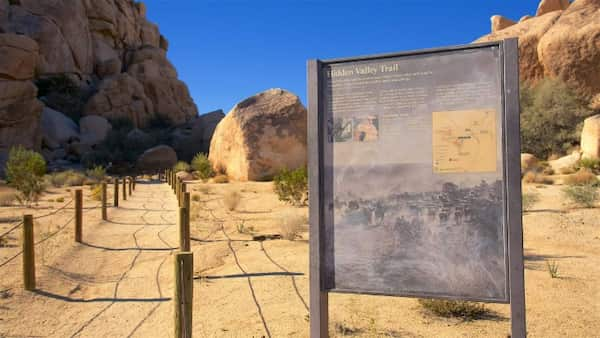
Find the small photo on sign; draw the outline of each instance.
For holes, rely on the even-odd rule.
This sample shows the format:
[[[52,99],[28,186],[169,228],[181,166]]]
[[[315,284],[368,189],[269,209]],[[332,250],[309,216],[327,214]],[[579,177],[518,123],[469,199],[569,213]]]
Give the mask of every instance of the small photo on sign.
[[[377,141],[379,136],[379,122],[377,116],[369,116],[362,118],[354,118],[353,135],[353,140],[359,142],[370,142]]]
[[[334,120],[333,133],[334,142],[346,142],[352,140],[352,134],[353,120],[350,118],[338,118]]]

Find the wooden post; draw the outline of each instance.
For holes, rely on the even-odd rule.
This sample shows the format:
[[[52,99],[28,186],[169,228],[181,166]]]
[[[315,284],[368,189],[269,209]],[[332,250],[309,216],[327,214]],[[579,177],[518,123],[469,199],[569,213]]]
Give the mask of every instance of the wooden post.
[[[126,199],[127,201],[127,191],[126,187],[127,181],[127,177],[123,178],[122,187],[122,194],[124,202]]]
[[[82,190],[78,188],[75,192],[75,241],[81,243],[82,239],[82,207],[83,199]]]
[[[102,185],[101,192],[101,196],[102,202],[101,200],[102,205],[101,206],[102,210],[101,214],[102,216],[102,220],[107,220],[107,186],[106,182],[103,182]]]
[[[178,221],[179,225],[180,245],[180,251],[190,251],[190,230],[189,223],[188,212],[185,208],[181,207],[179,209]]]
[[[180,194],[181,190],[181,183],[179,178],[176,178],[176,196],[178,203],[179,206],[181,206],[181,198]]]
[[[23,222],[23,236],[22,240],[23,250],[23,277],[24,289],[30,291],[36,289],[35,266],[34,241],[33,219],[33,215],[24,215]]]
[[[116,178],[114,180],[114,191],[113,195],[114,203],[113,201],[114,207],[118,207],[119,205],[119,180],[120,179]]]
[[[128,185],[129,189],[129,193],[130,197],[132,195],[133,183],[133,178],[131,177],[129,177],[129,183]]]
[[[183,203],[182,207],[186,209],[187,211],[187,216],[188,224],[190,219],[189,216],[191,212],[191,205],[190,201],[191,197],[189,192],[184,192],[183,195]]]
[[[132,178],[132,185],[133,191],[135,191],[136,183],[137,179],[136,178],[138,177],[134,176]]]
[[[192,338],[192,318],[193,284],[193,252],[179,252],[175,254],[175,264],[174,268],[175,276],[174,301],[175,307],[174,316],[175,326],[174,333],[176,338]]]
[[[165,179],[167,182],[170,187],[171,185],[171,176],[170,171],[168,168],[165,173]]]

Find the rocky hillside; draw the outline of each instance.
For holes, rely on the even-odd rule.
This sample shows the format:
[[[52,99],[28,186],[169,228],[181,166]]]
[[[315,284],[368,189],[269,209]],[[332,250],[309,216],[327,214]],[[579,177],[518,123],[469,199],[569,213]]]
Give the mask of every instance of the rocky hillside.
[[[498,15],[492,17],[492,33],[481,38],[476,41],[481,42],[497,40],[513,37],[519,37],[520,59],[520,71],[521,79],[530,82],[535,82],[545,77],[557,77],[564,81],[592,104],[594,109],[600,109],[600,0],[577,0],[571,3],[567,0],[542,0],[539,5],[535,16],[525,15],[517,22]]]
[[[158,27],[146,19],[146,8],[143,3],[130,0],[0,0],[0,158],[4,157],[11,146],[19,144],[40,151],[44,140],[42,120],[60,121],[52,111],[46,119],[42,119],[45,109],[51,108],[70,117],[76,124],[81,116],[98,116],[111,120],[126,119],[132,121],[135,128],[144,128],[158,121],[170,124],[192,123],[198,112],[185,84],[178,79],[177,71],[167,58],[168,40],[160,34]],[[73,142],[73,138],[44,141],[44,147],[49,150],[66,149],[66,145],[45,143],[60,142]],[[70,133],[62,130],[57,133],[64,136]],[[67,128],[74,127],[67,122]]]

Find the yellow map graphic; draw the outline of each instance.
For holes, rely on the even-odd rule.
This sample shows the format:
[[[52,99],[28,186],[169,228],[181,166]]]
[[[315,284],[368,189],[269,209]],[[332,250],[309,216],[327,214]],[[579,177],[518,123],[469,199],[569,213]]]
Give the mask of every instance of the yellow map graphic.
[[[433,169],[435,173],[495,172],[497,163],[496,113],[494,109],[483,109],[479,110],[432,112],[433,144]]]

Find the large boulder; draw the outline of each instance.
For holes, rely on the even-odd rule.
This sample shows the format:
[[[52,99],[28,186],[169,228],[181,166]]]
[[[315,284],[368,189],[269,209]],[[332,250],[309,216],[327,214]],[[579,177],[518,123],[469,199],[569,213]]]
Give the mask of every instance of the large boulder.
[[[244,100],[236,105],[218,125],[213,135],[210,148],[209,157],[216,171],[221,172],[226,172],[230,178],[241,181],[250,180],[262,180],[270,178],[283,168],[295,169],[306,165],[306,135],[307,129],[306,110],[296,95],[281,89],[271,89]]]
[[[135,127],[145,127],[154,115],[154,107],[152,103],[145,94],[143,86],[137,80],[125,73],[103,80],[100,85],[97,93],[90,98],[84,109],[83,115],[98,115],[110,119],[126,118],[132,121]]]
[[[86,9],[81,0],[42,1],[36,0],[19,0],[20,6],[11,6],[9,24],[10,31],[29,36],[38,42],[40,49],[40,60],[38,69],[41,74],[76,73],[81,74],[91,74],[93,69],[92,49]]]
[[[79,141],[80,138],[79,133],[79,128],[75,122],[60,112],[46,107],[43,108],[41,119],[41,125],[42,141],[44,145],[51,149],[56,149],[74,141]]]
[[[581,158],[581,153],[578,151],[573,151],[571,154],[554,160],[548,161],[548,163],[554,172],[562,174],[567,173],[573,171],[575,167]]]
[[[175,129],[171,136],[172,140],[172,144],[177,153],[179,159],[185,161],[190,162],[196,154],[201,153],[208,154],[210,149],[210,143],[215,130],[218,124],[225,116],[222,110],[219,110],[204,114]]]
[[[40,118],[43,107],[41,102],[36,99],[37,93],[37,89],[33,83],[29,81],[20,81],[0,80],[0,173],[3,174],[4,167],[8,152],[12,146],[20,145],[40,152],[41,148]]]
[[[137,169],[142,172],[149,173],[156,173],[168,168],[172,168],[177,162],[177,157],[175,151],[171,147],[164,145],[161,145],[154,147],[147,150],[138,158],[137,163]]]
[[[586,158],[600,159],[600,115],[595,115],[584,120],[584,124],[581,136],[581,149],[583,153],[583,157]]]
[[[496,32],[506,28],[515,24],[516,24],[516,22],[502,16],[498,15],[495,15],[491,17],[491,32]]]
[[[37,64],[39,55],[39,48],[37,42],[23,35],[9,34],[0,34],[0,77],[16,80],[29,80],[33,78],[35,74],[35,68]]]
[[[553,11],[564,10],[569,6],[569,0],[542,0],[539,4],[537,9],[536,16],[541,16],[545,14]]]
[[[80,134],[80,138],[82,143],[87,144],[93,146],[101,143],[105,140],[107,135],[112,129],[111,125],[105,117],[95,115],[91,115],[82,117],[79,122]]]
[[[600,0],[578,0],[569,5],[567,0],[542,0],[537,16],[518,23],[480,38],[476,42],[494,41],[516,36],[519,40],[520,62],[520,72],[521,80],[534,83],[545,77],[557,77],[566,82],[584,98],[590,98],[600,92],[600,61]]]
[[[167,59],[165,50],[151,46],[147,46],[134,52],[131,56],[128,65],[128,73],[142,84],[146,95],[152,102],[157,113],[161,117],[170,121],[175,124],[182,124],[191,119],[197,115],[197,108],[190,95],[187,86],[177,78],[177,73],[174,67]]]
[[[538,159],[532,154],[526,153],[522,153],[521,156],[521,171],[524,172],[528,171],[533,170],[537,167],[538,163]]]

